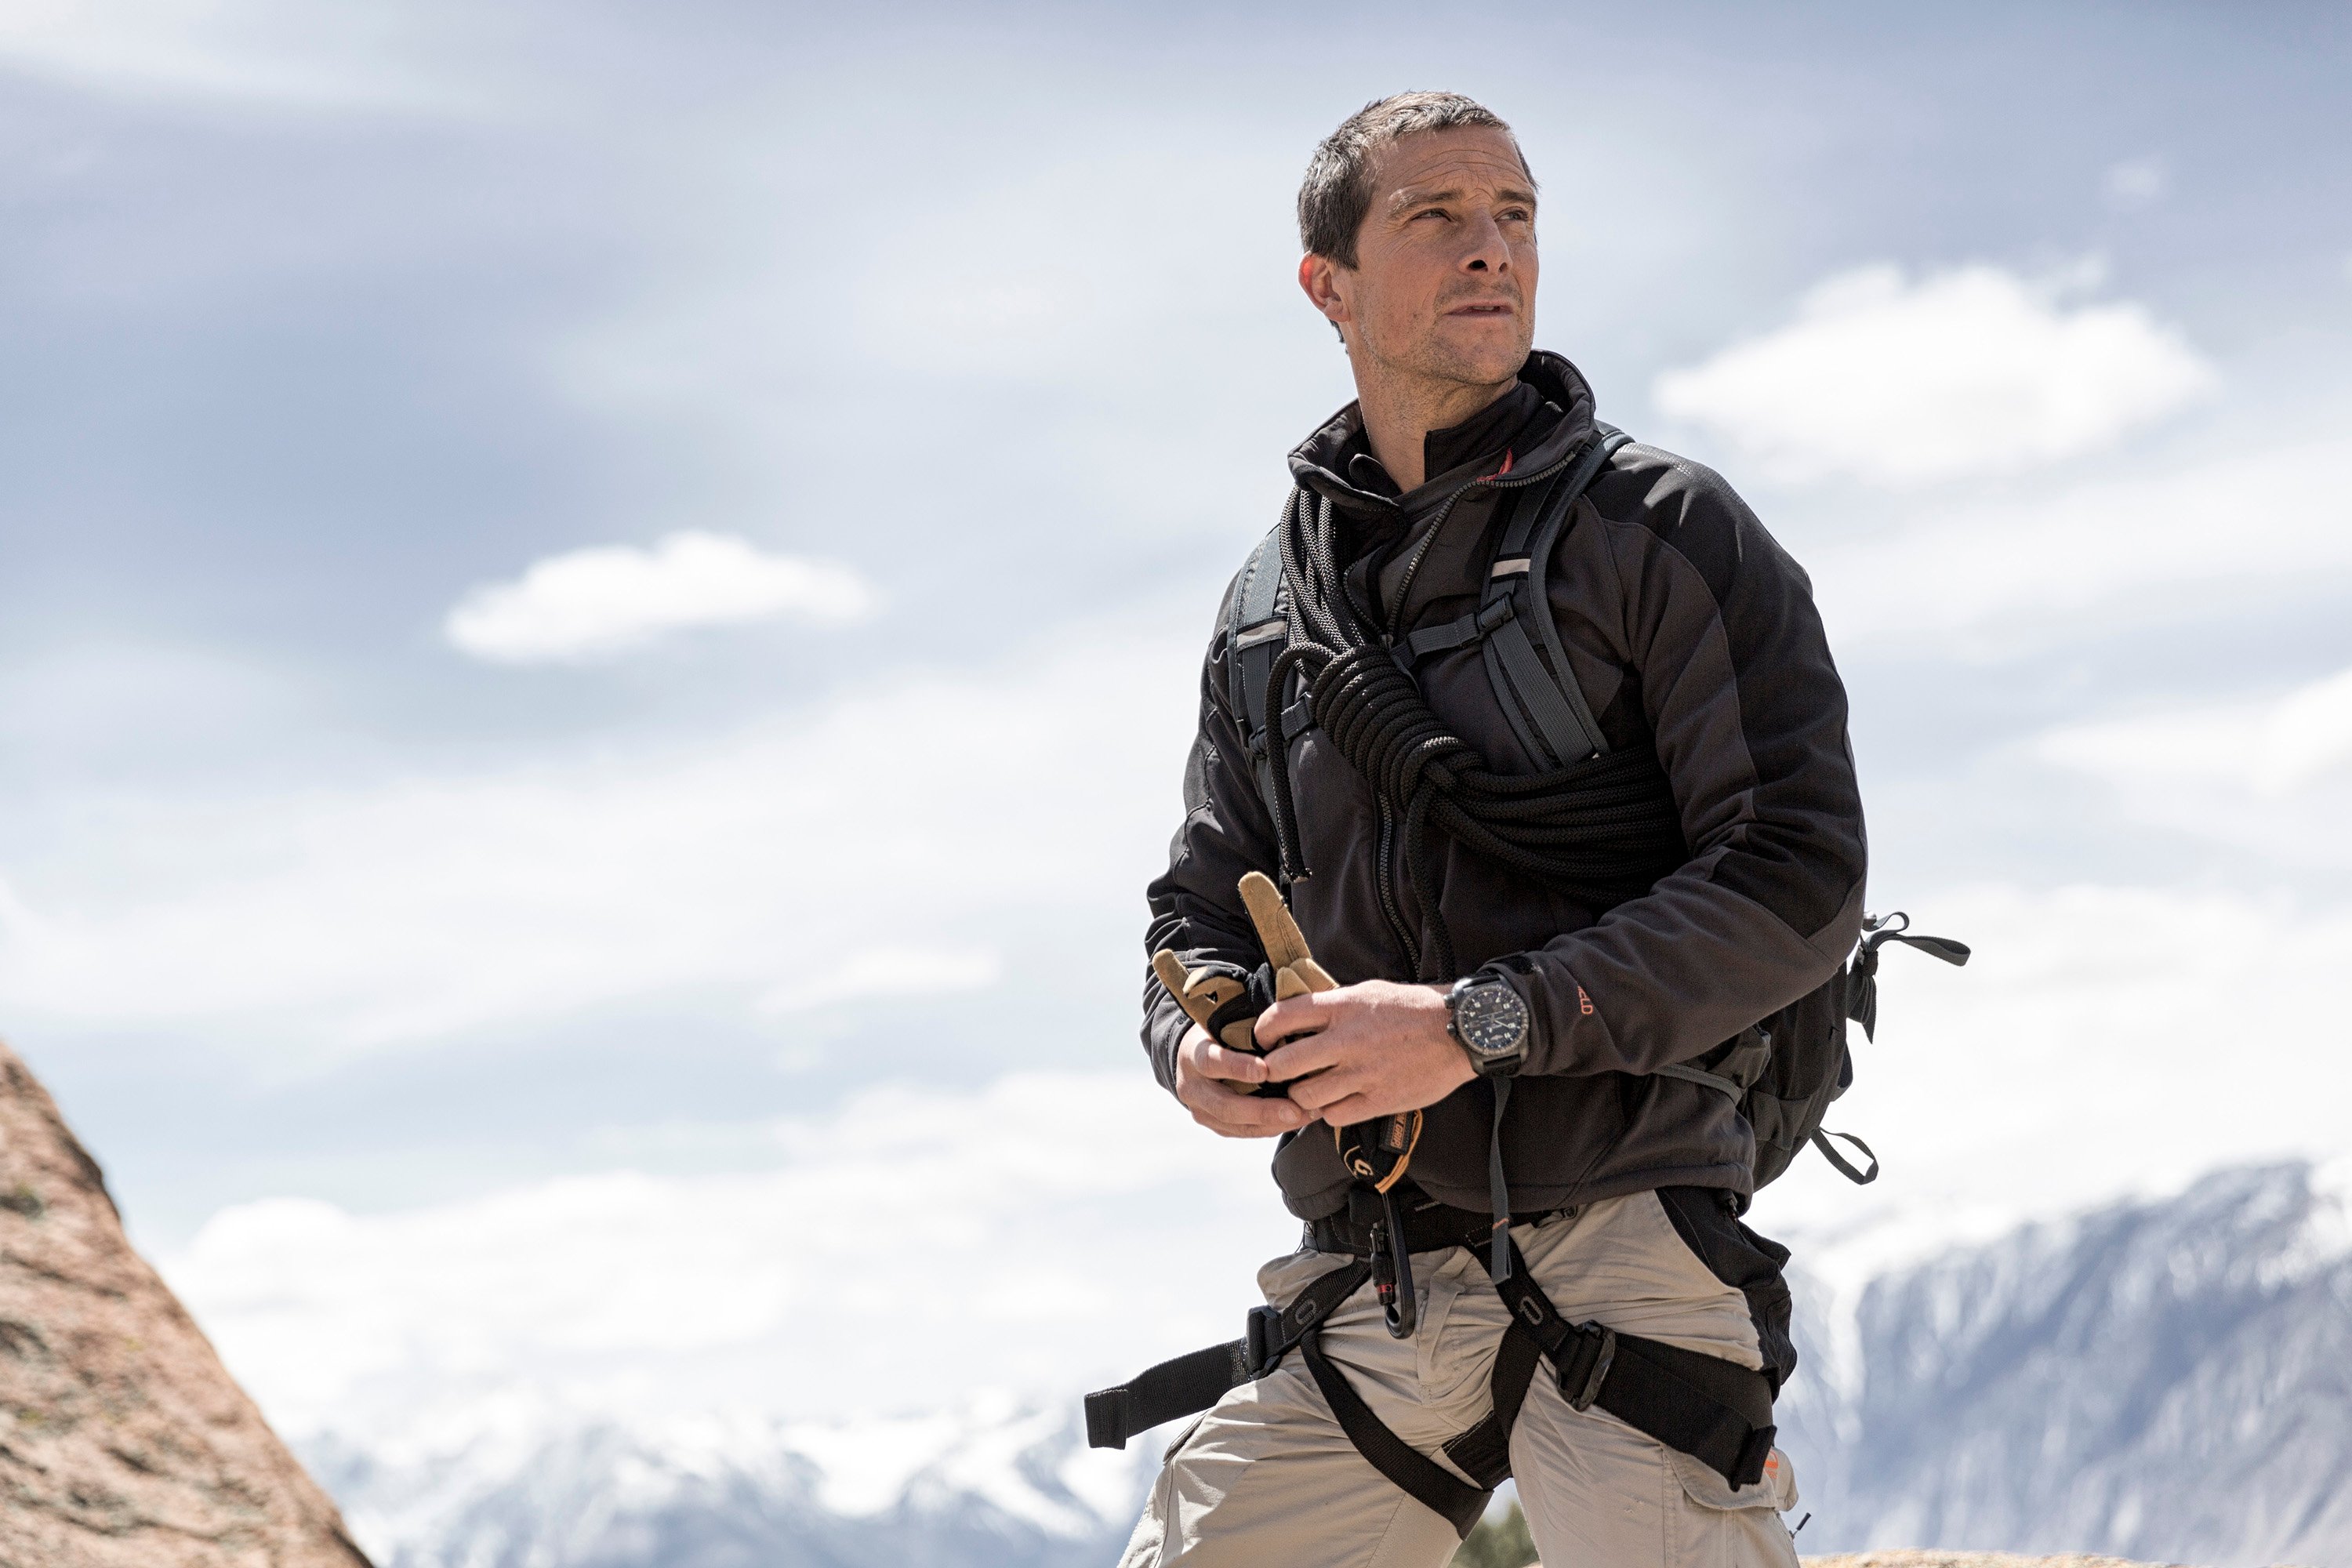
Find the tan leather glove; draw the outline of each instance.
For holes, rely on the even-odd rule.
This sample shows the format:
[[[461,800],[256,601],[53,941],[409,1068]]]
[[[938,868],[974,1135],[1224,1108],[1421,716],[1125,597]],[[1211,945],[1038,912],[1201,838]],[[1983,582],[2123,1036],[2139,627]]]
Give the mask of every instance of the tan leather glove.
[[[1242,877],[1238,889],[1269,963],[1258,977],[1229,964],[1207,964],[1187,971],[1170,949],[1153,954],[1154,973],[1188,1015],[1227,1048],[1263,1055],[1254,1037],[1255,1018],[1276,1000],[1336,988],[1337,984],[1311,956],[1303,935],[1270,879],[1254,870]],[[1262,1086],[1260,1092],[1280,1092],[1272,1086]],[[1254,979],[1259,994],[1252,995]]]
[[[1302,932],[1272,880],[1255,870],[1242,877],[1237,888],[1269,962],[1256,976],[1225,964],[1203,965],[1187,971],[1169,949],[1153,953],[1154,972],[1189,1016],[1227,1048],[1263,1056],[1254,1033],[1255,1017],[1275,1001],[1338,988],[1338,984],[1312,956]],[[1333,1131],[1339,1155],[1352,1173],[1384,1193],[1403,1176],[1422,1130],[1423,1112],[1415,1110]],[[1254,1092],[1264,1097],[1286,1095],[1287,1084],[1258,1084]]]

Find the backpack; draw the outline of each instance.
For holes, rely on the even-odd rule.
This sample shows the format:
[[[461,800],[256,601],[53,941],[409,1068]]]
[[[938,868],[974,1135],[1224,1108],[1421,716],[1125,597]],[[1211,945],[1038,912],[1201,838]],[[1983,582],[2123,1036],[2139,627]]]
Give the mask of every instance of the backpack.
[[[1861,1139],[1822,1129],[1826,1110],[1853,1081],[1845,1025],[1852,1019],[1874,1039],[1877,965],[1884,944],[1899,942],[1958,966],[1968,962],[1969,948],[1947,939],[1908,933],[1908,917],[1899,911],[1884,919],[1865,915],[1864,934],[1849,963],[1824,984],[1693,1061],[1663,1067],[1656,1071],[1727,1093],[1755,1132],[1752,1176],[1759,1189],[1779,1177],[1809,1142],[1851,1181],[1866,1184],[1878,1175],[1879,1161]],[[1478,645],[1498,704],[1528,753],[1544,766],[1564,766],[1607,751],[1600,726],[1576,680],[1548,606],[1545,577],[1577,501],[1631,436],[1598,423],[1596,437],[1574,469],[1540,506],[1517,508],[1506,524],[1476,610],[1452,622],[1416,632],[1394,649],[1408,675],[1431,654]],[[1226,631],[1229,706],[1245,742],[1261,794],[1275,811],[1270,746],[1287,743],[1314,722],[1308,701],[1287,693],[1280,713],[1269,713],[1268,681],[1289,631],[1277,535],[1271,532],[1251,554],[1232,591]],[[1505,489],[1544,482],[1556,469],[1488,484]],[[1870,1163],[1859,1170],[1834,1147],[1833,1137],[1853,1144]]]
[[[1884,918],[1865,914],[1863,935],[1849,963],[1815,991],[1769,1016],[1695,1064],[1669,1064],[1655,1072],[1717,1089],[1733,1098],[1756,1135],[1750,1172],[1759,1190],[1780,1175],[1809,1142],[1848,1180],[1865,1185],[1879,1174],[1879,1162],[1868,1144],[1853,1134],[1828,1131],[1822,1124],[1829,1106],[1850,1088],[1854,1075],[1846,1026],[1849,1020],[1861,1023],[1866,1038],[1874,1039],[1877,965],[1884,944],[1899,941],[1957,966],[1965,964],[1971,950],[1950,939],[1908,933],[1908,915],[1897,911]],[[1850,1142],[1868,1162],[1867,1170],[1858,1169],[1835,1148],[1832,1139]]]

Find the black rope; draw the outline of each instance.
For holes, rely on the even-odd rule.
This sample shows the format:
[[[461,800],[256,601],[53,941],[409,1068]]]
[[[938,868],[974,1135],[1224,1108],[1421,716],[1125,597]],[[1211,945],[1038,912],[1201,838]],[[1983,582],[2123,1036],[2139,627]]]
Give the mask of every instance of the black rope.
[[[1534,774],[1500,774],[1432,710],[1384,638],[1370,632],[1349,593],[1335,552],[1332,503],[1301,487],[1286,505],[1276,536],[1293,610],[1287,644],[1269,672],[1265,711],[1278,716],[1293,673],[1303,678],[1317,726],[1370,784],[1384,816],[1401,823],[1401,859],[1433,939],[1424,951],[1392,905],[1387,853],[1379,868],[1383,903],[1419,980],[1455,979],[1457,956],[1436,896],[1437,858],[1429,839],[1433,830],[1547,887],[1603,910],[1642,894],[1685,859],[1685,849],[1672,792],[1651,748],[1628,748]],[[1270,742],[1276,842],[1286,880],[1307,876],[1286,750],[1277,734]]]

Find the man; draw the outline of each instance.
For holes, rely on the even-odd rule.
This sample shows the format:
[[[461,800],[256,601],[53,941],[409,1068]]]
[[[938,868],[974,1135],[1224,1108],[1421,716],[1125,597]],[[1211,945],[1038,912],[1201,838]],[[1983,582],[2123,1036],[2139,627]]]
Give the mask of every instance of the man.
[[[1322,1318],[1316,1342],[1229,1392],[1172,1446],[1124,1564],[1443,1564],[1460,1527],[1392,1477],[1414,1471],[1333,1403],[1360,1404],[1463,1495],[1474,1474],[1446,1445],[1490,1414],[1498,1346],[1530,1281],[1567,1323],[1605,1327],[1624,1382],[1650,1361],[1730,1379],[1765,1403],[1793,1365],[1782,1250],[1738,1224],[1751,1189],[1752,1130],[1719,1081],[1690,1068],[1837,974],[1861,925],[1865,844],[1841,689],[1803,574],[1716,474],[1654,447],[1602,445],[1592,393],[1569,361],[1532,350],[1538,277],[1536,184],[1507,124],[1465,97],[1408,92],[1351,115],[1317,151],[1299,196],[1302,289],[1344,340],[1359,397],[1295,450],[1282,605],[1273,741],[1255,756],[1232,594],[1207,657],[1201,716],[1169,871],[1150,887],[1150,942],[1191,971],[1244,973],[1267,962],[1236,884],[1250,870],[1279,877],[1312,954],[1340,985],[1273,1001],[1237,1049],[1205,1030],[1157,977],[1148,983],[1144,1040],[1160,1079],[1206,1128],[1228,1137],[1283,1137],[1275,1174],[1309,1243],[1260,1273],[1276,1308],[1361,1254],[1366,1215],[1412,1239],[1402,1302],[1360,1288]],[[1508,1468],[1548,1563],[1791,1564],[1792,1472],[1754,1411],[1744,1459],[1705,1461],[1594,1404],[1607,1353],[1577,1374],[1534,1375],[1507,1434]],[[1590,457],[1591,478],[1534,574],[1550,625],[1536,628],[1598,727],[1593,762],[1558,754],[1526,710],[1509,711],[1481,609],[1496,580],[1530,563],[1501,556],[1513,516]],[[1563,868],[1557,843],[1470,799],[1474,785],[1507,803],[1514,781],[1574,764],[1614,773],[1620,800],[1654,777],[1669,849],[1614,894]],[[1379,1201],[1333,1131],[1423,1111],[1404,1178]],[[1476,1239],[1507,1210],[1514,1251]]]

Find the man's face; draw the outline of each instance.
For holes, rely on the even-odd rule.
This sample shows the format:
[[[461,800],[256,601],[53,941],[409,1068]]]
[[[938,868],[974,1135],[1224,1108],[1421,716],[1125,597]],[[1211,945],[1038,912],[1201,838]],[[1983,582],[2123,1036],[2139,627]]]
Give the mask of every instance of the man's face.
[[[1509,136],[1501,131],[1479,127],[1410,135],[1377,152],[1372,166],[1372,198],[1358,237],[1358,267],[1349,269],[1318,258],[1325,278],[1306,282],[1318,305],[1347,331],[1352,352],[1417,376],[1482,385],[1507,381],[1531,350],[1538,268],[1535,193]]]

